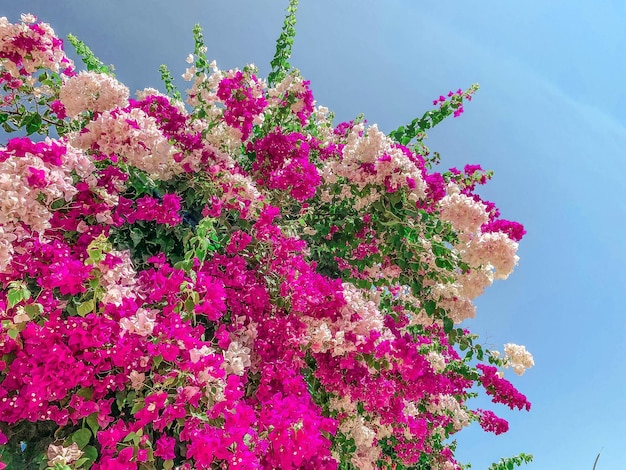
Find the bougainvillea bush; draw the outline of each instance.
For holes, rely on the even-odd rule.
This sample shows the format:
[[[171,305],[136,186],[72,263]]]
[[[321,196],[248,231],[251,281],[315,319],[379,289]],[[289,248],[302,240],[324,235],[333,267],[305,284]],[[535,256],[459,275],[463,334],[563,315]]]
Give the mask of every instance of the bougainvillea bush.
[[[457,469],[455,433],[473,422],[498,435],[509,426],[491,410],[471,408],[471,399],[481,387],[494,402],[525,411],[531,403],[502,376],[506,366],[520,374],[534,362],[524,347],[507,343],[503,355],[482,348],[474,334],[459,325],[476,313],[473,299],[496,279],[507,279],[516,264],[518,243],[525,232],[521,224],[501,219],[497,207],[474,192],[492,176],[477,165],[437,172],[438,156],[424,145],[425,131],[450,115],[459,116],[477,87],[436,98],[432,110],[388,135],[361,119],[335,125],[328,110],[316,105],[308,83],[288,64],[294,33],[296,1],[291,1],[268,80],[258,77],[255,67],[223,71],[207,59],[200,27],[194,29],[195,48],[183,77],[189,83],[184,95],[177,91],[168,68],[161,68],[166,94],[146,88],[131,98],[128,90],[76,37],[68,36],[87,69],[76,68],[50,26],[27,14],[16,24],[0,18],[0,123],[7,133],[18,132],[0,148],[0,425],[1,468],[105,469]],[[510,468],[531,458],[523,453],[492,468]]]

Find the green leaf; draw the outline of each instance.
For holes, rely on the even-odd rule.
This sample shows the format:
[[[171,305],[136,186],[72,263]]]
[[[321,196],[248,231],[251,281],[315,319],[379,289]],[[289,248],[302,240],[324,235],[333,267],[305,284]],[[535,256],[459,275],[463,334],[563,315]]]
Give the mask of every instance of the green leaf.
[[[4,131],[8,133],[14,132],[18,129],[13,128],[8,122],[5,122],[1,124]]]
[[[186,311],[191,312],[194,310],[195,304],[192,298],[187,298],[184,303],[184,307]]]
[[[43,313],[43,307],[40,303],[37,303],[33,304],[29,304],[24,306],[24,311],[31,319],[32,320],[36,318]]]
[[[163,466],[164,470],[170,470],[172,469],[174,465],[174,461],[172,460],[166,460],[165,462],[164,460]]]
[[[83,449],[84,455],[83,453],[83,458],[86,458],[90,464],[85,467],[89,468],[91,463],[94,463],[98,456],[98,452],[96,448],[92,446],[87,446]]]
[[[153,366],[152,364],[153,369],[159,368],[158,367],[163,360],[163,355],[153,356]]]
[[[81,450],[86,447],[92,437],[92,433],[88,428],[84,428],[76,431],[70,437],[70,441],[76,443]]]
[[[93,262],[94,264],[98,263],[103,260],[103,255],[102,250],[96,248],[92,248],[88,250],[89,258],[89,260]]]
[[[452,271],[454,268],[452,262],[445,258],[444,258],[439,257],[435,259],[435,265],[440,268]]]
[[[134,229],[130,231],[130,236],[134,246],[136,247],[141,241],[144,237],[144,236],[140,229]]]
[[[88,400],[90,400],[93,396],[93,389],[90,387],[85,387],[87,388],[82,388],[76,392],[76,396],[77,395]]]
[[[83,457],[73,462],[74,467],[76,468],[80,468],[84,463],[89,462],[89,459],[85,457]],[[69,468],[68,466],[67,468],[71,470],[70,466]],[[54,470],[57,470],[55,466]]]
[[[446,334],[451,332],[452,331],[454,327],[454,323],[453,320],[448,317],[446,317],[443,319],[444,327],[444,331]]]
[[[131,412],[133,415],[138,411],[142,409],[145,405],[144,400],[140,400],[136,402],[135,402],[132,407]]]
[[[424,308],[426,312],[430,317],[434,314],[436,306],[436,302],[432,300],[427,300],[423,302]]]
[[[139,444],[142,435],[141,430],[137,432],[132,432],[127,435],[123,440],[123,442],[127,442],[132,441],[135,446]]]
[[[9,304],[9,308],[13,307],[24,299],[24,290],[20,288],[21,289],[10,289],[7,295],[7,297]]]
[[[42,118],[40,114],[36,112],[26,115],[22,121],[22,126],[26,126],[27,135],[30,135],[39,131],[43,123]]]
[[[77,312],[79,316],[84,317],[89,313],[93,312],[95,307],[95,303],[93,299],[92,299],[82,303],[77,306]]]
[[[481,346],[479,345],[476,346],[477,355],[477,359],[481,362],[484,358],[484,352]]]
[[[434,254],[437,256],[441,256],[446,253],[447,250],[446,247],[441,244],[434,242],[432,245],[432,249]]]
[[[96,435],[99,430],[99,426],[97,418],[98,414],[97,412],[88,416],[86,419],[87,424],[93,433],[93,435]]]

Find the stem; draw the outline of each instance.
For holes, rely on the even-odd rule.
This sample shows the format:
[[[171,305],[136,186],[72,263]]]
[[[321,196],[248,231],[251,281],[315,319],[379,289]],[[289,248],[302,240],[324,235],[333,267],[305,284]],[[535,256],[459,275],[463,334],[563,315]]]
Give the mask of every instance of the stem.
[[[600,451],[597,456],[594,462],[593,469],[591,470],[596,470],[596,467],[601,454],[601,451]]]

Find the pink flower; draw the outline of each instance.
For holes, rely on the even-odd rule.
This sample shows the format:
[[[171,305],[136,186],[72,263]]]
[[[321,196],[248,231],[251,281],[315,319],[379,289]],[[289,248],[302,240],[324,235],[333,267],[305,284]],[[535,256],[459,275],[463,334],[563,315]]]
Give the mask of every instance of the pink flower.
[[[244,250],[252,240],[252,237],[248,234],[240,230],[235,232],[231,236],[231,238],[226,250],[229,253],[234,254]]]
[[[526,232],[523,225],[519,223],[514,221],[510,221],[502,219],[497,219],[483,225],[481,229],[483,233],[490,232],[501,232],[505,233],[513,240],[517,242],[521,241]]]
[[[143,408],[134,414],[137,421],[136,426],[143,426],[154,421],[158,416],[160,411],[164,408],[168,396],[167,392],[155,392],[145,398],[145,403]]]
[[[64,119],[67,117],[66,110],[65,106],[58,100],[54,100],[56,101],[51,102],[49,106],[52,111],[57,115],[58,119]]]
[[[286,190],[297,200],[302,202],[316,195],[316,188],[321,184],[321,178],[317,169],[309,160],[310,154],[310,147],[305,136],[299,133],[284,134],[281,130],[277,129],[266,136],[249,144],[248,149],[256,153],[256,159],[253,165],[253,169],[257,183],[273,190]]]
[[[158,456],[165,460],[171,460],[175,458],[175,451],[176,439],[165,435],[156,440],[156,449],[154,455]]]
[[[238,71],[233,74],[221,80],[218,86],[217,95],[226,107],[224,114],[224,121],[229,125],[242,131],[242,140],[246,140],[251,133],[255,117],[260,114],[267,105],[267,101],[261,91],[257,78],[252,74],[245,74],[240,71]]]
[[[97,434],[97,439],[103,450],[108,452],[115,451],[117,444],[122,442],[122,441],[130,431],[124,421],[119,420],[108,428],[109,429],[99,431]]]
[[[219,198],[215,196],[211,196],[210,203],[206,205],[202,212],[203,217],[207,217],[207,216],[215,218],[219,217],[221,215],[223,203]]]
[[[133,459],[134,449],[133,447],[126,447],[118,453],[117,457],[104,456],[99,461],[92,466],[92,469],[97,470],[137,470],[138,464],[131,461]]]
[[[27,178],[28,183],[31,187],[38,188],[42,188],[46,186],[45,171],[31,167],[27,168],[31,174]]]
[[[508,422],[505,420],[496,416],[492,411],[478,409],[479,419],[480,426],[486,431],[495,433],[497,435],[507,432],[509,428]]]
[[[516,408],[520,410],[525,409],[529,411],[531,407],[531,403],[527,399],[527,398],[516,389],[513,384],[497,375],[497,368],[483,364],[478,364],[476,367],[483,372],[480,381],[488,395],[492,396],[493,403],[502,403],[506,405],[511,409]]]

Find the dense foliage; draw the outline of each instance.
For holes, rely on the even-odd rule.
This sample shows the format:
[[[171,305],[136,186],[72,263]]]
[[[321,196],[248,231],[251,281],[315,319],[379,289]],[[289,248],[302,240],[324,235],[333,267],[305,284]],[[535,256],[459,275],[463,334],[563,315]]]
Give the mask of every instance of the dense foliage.
[[[531,403],[503,377],[501,369],[511,365],[520,375],[533,361],[522,345],[506,344],[503,355],[483,349],[473,334],[458,324],[475,315],[473,300],[496,279],[507,279],[517,262],[517,245],[525,232],[521,224],[501,219],[495,204],[481,199],[474,190],[492,176],[477,165],[437,172],[438,157],[424,145],[425,131],[449,116],[459,116],[478,87],[436,98],[433,110],[388,135],[360,119],[335,125],[328,110],[316,105],[308,83],[288,63],[294,36],[296,1],[291,1],[268,81],[259,78],[254,67],[223,71],[207,59],[200,27],[194,29],[195,49],[183,78],[189,82],[184,103],[166,66],[161,69],[167,95],[146,88],[130,99],[128,89],[74,36],[69,37],[88,70],[77,70],[50,26],[26,14],[18,24],[0,18],[0,122],[6,132],[20,133],[0,148],[0,431],[3,461],[11,468],[95,469],[374,469],[456,469],[454,434],[474,421],[495,434],[505,432],[509,424],[489,410],[472,409],[468,401],[480,385],[494,402],[527,411]],[[500,463],[508,468],[530,459],[523,455]]]

